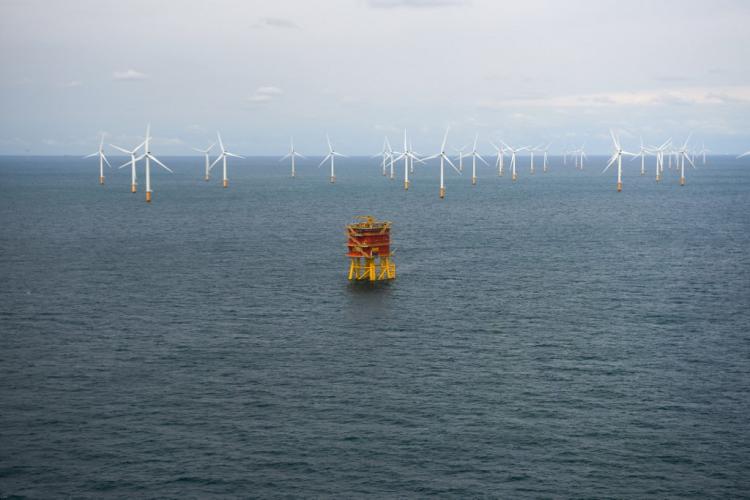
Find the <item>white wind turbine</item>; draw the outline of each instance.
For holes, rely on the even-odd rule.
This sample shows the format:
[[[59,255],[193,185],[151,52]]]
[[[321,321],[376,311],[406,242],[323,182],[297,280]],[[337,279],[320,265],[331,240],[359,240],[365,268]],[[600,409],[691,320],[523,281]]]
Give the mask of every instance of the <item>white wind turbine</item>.
[[[712,152],[710,150],[706,148],[704,142],[702,145],[702,149],[697,153],[702,156],[702,164],[705,165],[706,163],[706,153]]]
[[[606,172],[615,161],[617,161],[617,192],[621,192],[622,188],[622,155],[631,156],[637,156],[633,153],[624,151],[620,145],[619,141],[611,129],[610,134],[612,138],[614,146],[614,151],[612,156],[609,162],[605,168],[602,173]]]
[[[660,182],[663,171],[664,159],[664,154],[669,148],[671,144],[671,138],[670,138],[660,146],[650,148],[651,154],[655,154],[656,158],[656,163],[655,168],[656,172],[656,183]]]
[[[528,149],[527,147],[523,147],[515,149],[505,143],[501,141],[503,145],[507,150],[511,151],[511,175],[512,181],[517,181],[516,162],[516,157],[517,153]]]
[[[417,162],[424,163],[421,159],[416,156],[407,140],[407,132],[405,128],[404,135],[404,152],[399,155],[394,161],[398,161],[403,158],[404,160],[404,189],[408,191],[410,183],[409,177],[409,173],[413,171],[413,163],[416,159]]]
[[[485,165],[490,166],[481,156],[477,151],[478,134],[476,134],[472,150],[469,154],[472,159],[472,185],[476,185],[477,181],[476,164],[476,159],[479,158]]]
[[[498,168],[498,176],[504,176],[504,156],[505,150],[503,147],[499,147],[491,141],[490,143],[496,151],[496,161],[495,163]]]
[[[541,143],[540,145],[533,147],[528,148],[528,149],[530,153],[530,174],[533,175],[535,174],[534,156],[537,151],[541,152]]]
[[[585,152],[585,142],[581,147],[573,152],[576,156],[575,155],[575,160],[576,168],[580,170],[584,170],[584,159],[588,157]]]
[[[97,152],[91,154],[83,157],[85,159],[97,156],[99,157],[99,163],[100,169],[99,181],[100,185],[104,185],[104,170],[103,168],[105,161],[111,169],[111,165],[105,155],[103,149],[104,133],[102,133],[101,138],[100,145]]]
[[[130,160],[126,162],[117,168],[123,168],[129,165],[131,166],[131,193],[136,193],[137,189],[136,159],[136,154],[139,149],[145,145],[146,141],[145,140],[131,151],[127,150],[111,143],[110,146],[120,151],[130,155]]]
[[[381,157],[381,161],[382,175],[387,177],[387,163],[391,149],[387,136],[384,139],[383,148],[381,152],[377,154],[372,156],[372,158],[376,158]]]
[[[460,148],[453,148],[454,151],[459,155],[458,157],[459,163],[458,167],[459,171],[463,172],[463,165],[464,151],[467,147],[468,146],[464,146]]]
[[[134,161],[139,161],[145,158],[145,167],[146,189],[146,202],[150,203],[152,198],[150,171],[150,161],[153,161],[171,173],[174,172],[151,154],[149,144],[151,139],[150,134],[150,123],[147,127],[144,149],[144,154]]]
[[[213,142],[209,147],[205,149],[191,148],[195,151],[203,154],[205,158],[205,167],[204,180],[209,182],[210,166],[209,153],[215,145]]]
[[[644,146],[643,140],[641,136],[640,141],[640,148],[638,153],[633,157],[632,161],[639,157],[641,158],[641,163],[640,176],[644,176],[646,172],[645,169],[645,155],[648,153],[652,153],[650,149]]]
[[[461,173],[455,166],[450,159],[446,154],[445,149],[449,129],[446,129],[440,152],[434,155],[424,158],[424,160],[428,160],[436,158],[440,158],[440,186],[439,195],[442,200],[445,196],[444,169],[444,163],[447,162],[460,176]]]
[[[543,173],[547,173],[548,169],[548,152],[551,145],[551,143],[548,143],[544,149],[542,149],[543,153],[544,153],[543,160]]]
[[[304,156],[296,152],[294,146],[293,142],[293,138],[291,138],[290,149],[289,153],[280,159],[279,162],[283,161],[290,157],[291,161],[291,178],[296,178],[295,157],[306,159]]]
[[[338,156],[343,158],[347,157],[336,152],[335,151],[331,143],[329,136],[326,134],[327,143],[328,145],[329,151],[327,155],[319,165],[320,168],[323,164],[330,159],[330,182],[335,184],[335,164],[334,166],[335,157]]]
[[[223,187],[226,188],[228,187],[227,162],[227,157],[232,157],[242,159],[244,159],[244,157],[230,152],[225,149],[220,135],[217,130],[217,136],[220,148],[221,151],[219,155],[209,167],[209,171],[220,161],[224,162],[222,166]]]
[[[389,142],[388,145],[389,167],[389,179],[394,181],[395,177],[395,153],[390,144]]]
[[[687,160],[694,169],[696,168],[694,163],[690,157],[688,149],[687,150],[690,134],[681,147],[677,150],[680,172],[680,186],[685,186],[685,160]]]

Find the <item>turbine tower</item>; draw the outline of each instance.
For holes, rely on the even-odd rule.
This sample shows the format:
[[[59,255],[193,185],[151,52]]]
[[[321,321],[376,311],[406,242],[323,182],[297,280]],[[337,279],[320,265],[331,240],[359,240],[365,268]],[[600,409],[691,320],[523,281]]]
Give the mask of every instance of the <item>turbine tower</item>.
[[[498,176],[502,177],[504,174],[504,153],[505,151],[503,147],[498,147],[494,142],[490,142],[490,143],[496,151],[497,156],[496,159],[496,165],[498,168]]]
[[[667,151],[671,144],[671,137],[660,146],[651,148],[651,152],[656,155],[656,183],[660,182],[662,175],[664,162],[663,157],[665,152]]]
[[[391,149],[387,136],[384,138],[383,149],[379,154],[371,156],[374,158],[381,157],[381,161],[382,175],[387,177],[387,163]]]
[[[606,172],[615,161],[617,161],[617,192],[622,192],[622,155],[631,156],[638,156],[633,153],[624,151],[620,145],[619,140],[610,129],[610,134],[612,138],[614,146],[614,152],[609,162],[602,173]]]
[[[634,157],[631,161],[632,161],[639,157],[641,158],[641,162],[640,175],[644,176],[646,172],[645,169],[645,157],[646,153],[650,153],[650,150],[644,146],[643,140],[641,136],[640,141],[640,148],[638,153]]]
[[[543,159],[543,173],[547,173],[548,169],[548,152],[551,145],[551,143],[548,143],[546,147],[542,150],[544,154]]]
[[[283,161],[288,158],[292,159],[291,160],[291,178],[296,178],[295,157],[305,158],[304,156],[296,152],[294,146],[293,142],[293,138],[291,138],[290,149],[289,153],[280,159],[279,162]]]
[[[105,155],[103,149],[104,133],[102,133],[101,138],[100,145],[97,152],[91,154],[83,157],[85,159],[97,156],[99,157],[99,162],[100,170],[99,181],[100,185],[104,185],[104,171],[103,167],[105,161],[111,169],[111,165]]]
[[[517,153],[528,149],[527,147],[523,147],[515,149],[505,143],[501,141],[503,145],[507,150],[511,151],[511,173],[512,181],[517,181],[516,161],[516,157]]]
[[[172,173],[174,172],[150,153],[150,123],[147,127],[144,149],[144,154],[135,161],[139,161],[145,158],[145,167],[146,189],[146,202],[150,203],[152,200],[151,179],[150,174],[150,161],[154,161],[158,165]]]
[[[445,150],[449,129],[446,129],[440,152],[436,154],[426,158],[423,160],[428,160],[436,158],[440,158],[440,181],[439,196],[442,200],[445,196],[444,169],[444,163],[447,162],[460,176],[461,173],[455,166],[450,159],[446,154]]]
[[[336,155],[337,156],[344,158],[345,156],[336,152],[335,151],[332,145],[328,134],[326,134],[327,143],[328,145],[329,151],[327,155],[319,165],[319,167],[323,165],[330,158],[330,183],[335,183],[335,165],[334,163]]]
[[[476,166],[476,159],[479,158],[485,165],[490,166],[481,156],[477,151],[478,134],[476,134],[471,153],[469,155],[472,159],[472,185],[476,185],[477,181]]]
[[[530,156],[530,174],[533,175],[535,174],[534,158],[535,152],[540,151],[541,153],[541,145],[537,145],[539,146],[531,147],[529,148]]]
[[[690,137],[689,135],[683,144],[677,151],[680,171],[680,186],[684,186],[686,181],[685,178],[685,160],[687,160],[691,166],[695,169],[695,165],[690,156],[688,149],[687,148]]]
[[[195,151],[203,154],[205,158],[205,167],[204,180],[209,182],[210,174],[210,166],[209,153],[215,145],[213,142],[208,148],[204,149],[190,148]]]
[[[407,140],[407,132],[405,128],[404,133],[404,152],[399,154],[401,155],[393,161],[398,161],[403,158],[404,160],[404,190],[408,190],[410,185],[409,173],[413,171],[413,163],[416,159],[417,162],[423,163],[423,161],[417,157],[415,153],[412,151],[410,143]]]
[[[710,150],[706,148],[704,142],[702,145],[702,149],[697,153],[702,156],[702,164],[705,165],[706,163],[706,153],[712,152]]]
[[[125,149],[110,143],[110,146],[120,151],[130,155],[130,160],[126,162],[117,168],[123,168],[129,165],[131,166],[131,193],[136,193],[137,189],[136,166],[136,154],[139,149],[144,146],[146,141],[144,141],[131,151]]]
[[[222,170],[222,176],[223,180],[222,184],[224,188],[227,188],[229,183],[228,179],[227,170],[227,158],[232,157],[242,159],[244,159],[244,157],[230,152],[225,149],[219,132],[217,130],[217,136],[220,148],[221,151],[219,155],[209,167],[209,172],[219,161],[223,161]]]

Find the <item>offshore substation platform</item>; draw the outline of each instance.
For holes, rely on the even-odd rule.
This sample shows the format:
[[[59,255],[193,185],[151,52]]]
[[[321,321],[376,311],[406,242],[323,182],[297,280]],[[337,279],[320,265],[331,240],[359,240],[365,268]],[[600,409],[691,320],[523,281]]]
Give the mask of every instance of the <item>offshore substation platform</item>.
[[[391,222],[385,221],[378,221],[372,216],[357,216],[358,222],[353,223],[346,226],[348,240],[347,244],[348,250],[347,256],[350,260],[348,279],[354,281],[378,281],[395,279],[396,275],[395,264],[391,261],[390,236]]]

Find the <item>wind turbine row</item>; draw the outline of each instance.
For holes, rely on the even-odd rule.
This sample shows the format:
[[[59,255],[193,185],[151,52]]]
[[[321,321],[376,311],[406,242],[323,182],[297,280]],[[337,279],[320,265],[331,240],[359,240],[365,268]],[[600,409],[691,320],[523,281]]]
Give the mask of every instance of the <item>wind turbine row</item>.
[[[382,152],[372,157],[379,158],[382,175],[395,180],[395,164],[403,159],[403,190],[409,190],[415,163],[425,165],[429,160],[439,159],[439,197],[444,199],[446,192],[445,163],[462,176],[464,157],[471,157],[471,184],[477,185],[477,159],[489,167],[489,163],[477,152],[479,134],[475,135],[471,152],[465,153],[466,147],[452,149],[458,153],[458,168],[447,154],[448,129],[446,129],[439,152],[422,158],[414,149],[405,129],[402,151],[394,151],[387,136],[384,140]],[[704,146],[698,151],[688,149],[689,138],[679,147],[674,147],[670,138],[659,146],[646,146],[641,138],[638,153],[627,151],[621,146],[619,138],[610,130],[613,147],[613,152],[602,173],[606,173],[613,165],[617,163],[617,192],[623,191],[623,171],[622,156],[641,159],[640,175],[646,175],[646,155],[656,156],[656,182],[662,181],[664,169],[664,155],[668,156],[670,169],[674,158],[680,177],[680,185],[685,186],[685,163],[695,168],[694,156],[702,156],[704,165],[708,151]],[[129,160],[118,168],[131,167],[131,192],[136,193],[138,184],[137,166],[143,159],[147,203],[152,200],[151,177],[151,161],[170,172],[169,168],[151,153],[150,146],[152,138],[148,124],[144,140],[132,149],[110,144],[115,149],[129,156]],[[543,154],[542,170],[545,174],[549,168],[548,155],[550,144],[545,145],[513,147],[500,140],[500,146],[490,142],[497,154],[495,163],[499,176],[503,177],[505,169],[504,159],[507,153],[510,157],[510,169],[512,182],[518,179],[518,154],[525,151],[529,153],[529,171],[532,176],[536,173],[535,154]],[[217,132],[217,141],[204,149],[191,148],[204,156],[204,179],[209,182],[212,169],[222,163],[222,187],[229,187],[228,158],[245,158],[226,149],[219,132]],[[326,134],[328,152],[318,166],[330,163],[330,183],[336,182],[335,163],[336,157],[347,158],[333,147],[330,137]],[[102,136],[98,150],[84,158],[99,157],[99,183],[104,184],[104,164],[111,165],[104,152],[104,133]],[[563,164],[567,163],[568,156],[573,156],[576,169],[583,170],[585,156],[585,142],[581,147],[563,152]],[[278,161],[290,160],[292,179],[297,176],[295,160],[307,158],[296,151],[292,138],[289,152]],[[218,142],[219,152],[215,159],[211,162],[210,153]],[[750,156],[750,151],[737,157]],[[144,153],[138,154],[142,147]]]

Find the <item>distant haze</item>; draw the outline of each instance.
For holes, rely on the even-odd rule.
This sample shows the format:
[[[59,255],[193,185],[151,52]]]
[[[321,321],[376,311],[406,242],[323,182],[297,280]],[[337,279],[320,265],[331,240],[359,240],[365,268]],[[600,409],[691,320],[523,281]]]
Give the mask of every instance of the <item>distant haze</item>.
[[[204,147],[213,142],[218,128],[231,151],[247,154],[284,154],[291,135],[302,154],[323,154],[326,131],[342,154],[373,154],[379,151],[385,134],[398,145],[407,126],[417,152],[436,152],[446,126],[451,126],[450,146],[464,146],[480,133],[480,151],[490,151],[489,138],[524,146],[551,142],[554,153],[585,143],[589,153],[609,152],[608,128],[620,129],[625,147],[636,148],[641,134],[647,143],[659,143],[671,137],[680,142],[692,131],[696,148],[704,142],[715,153],[750,150],[750,1],[546,1],[439,0],[201,1],[5,1],[0,2],[1,86],[0,154],[83,154],[95,151],[101,131],[108,134],[106,141],[125,146],[136,146],[150,121],[154,138],[154,150],[162,154],[194,154],[189,147]]]

